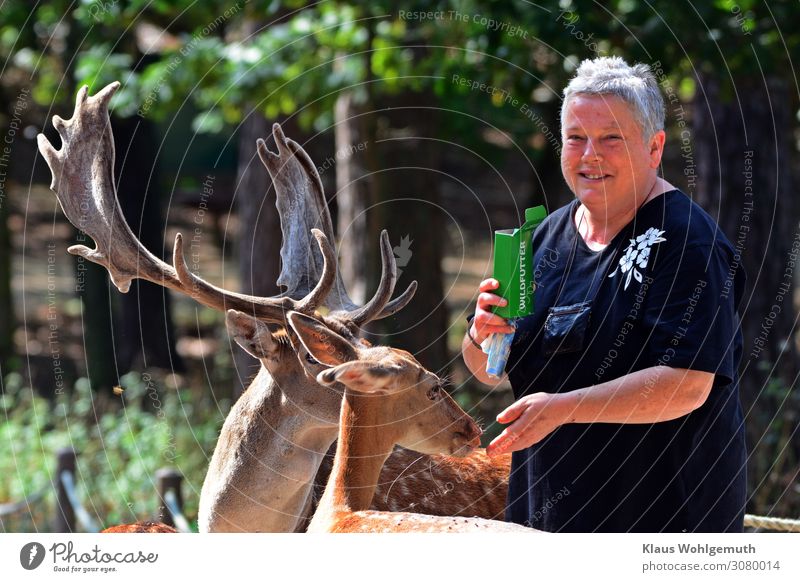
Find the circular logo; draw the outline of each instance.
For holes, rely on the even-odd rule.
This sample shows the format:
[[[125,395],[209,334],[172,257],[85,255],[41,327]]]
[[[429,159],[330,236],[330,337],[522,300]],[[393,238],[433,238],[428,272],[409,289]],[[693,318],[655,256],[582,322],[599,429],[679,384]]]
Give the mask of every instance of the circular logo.
[[[37,542],[30,542],[23,546],[20,552],[20,562],[23,568],[27,570],[33,570],[40,566],[45,557],[45,549],[43,545]]]

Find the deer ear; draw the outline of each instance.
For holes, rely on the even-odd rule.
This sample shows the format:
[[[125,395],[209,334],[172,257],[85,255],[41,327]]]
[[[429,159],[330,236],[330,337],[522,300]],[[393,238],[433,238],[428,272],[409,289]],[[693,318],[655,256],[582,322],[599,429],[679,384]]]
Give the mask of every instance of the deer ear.
[[[266,324],[245,313],[231,309],[226,312],[226,325],[228,332],[241,347],[257,359],[274,357],[278,350],[278,346]]]
[[[329,366],[335,366],[358,359],[358,354],[355,347],[346,339],[312,317],[292,311],[286,316],[289,324],[303,346],[313,358],[322,364]]]
[[[398,390],[400,386],[397,381],[402,372],[401,367],[361,361],[356,361],[343,364],[317,374],[317,382],[323,385],[328,385],[338,382],[343,384],[352,390],[365,393],[388,393]]]

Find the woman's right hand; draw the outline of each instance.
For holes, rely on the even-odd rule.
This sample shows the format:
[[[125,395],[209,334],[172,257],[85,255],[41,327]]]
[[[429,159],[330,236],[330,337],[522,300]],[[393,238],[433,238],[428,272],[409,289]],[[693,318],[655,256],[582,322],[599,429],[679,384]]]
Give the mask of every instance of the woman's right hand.
[[[505,306],[508,301],[491,292],[499,287],[499,283],[496,279],[490,278],[481,282],[479,288],[479,295],[477,299],[474,319],[472,320],[471,335],[474,340],[479,344],[483,342],[486,338],[495,333],[515,333],[515,328],[508,324],[506,320],[492,312],[491,308],[494,306]]]

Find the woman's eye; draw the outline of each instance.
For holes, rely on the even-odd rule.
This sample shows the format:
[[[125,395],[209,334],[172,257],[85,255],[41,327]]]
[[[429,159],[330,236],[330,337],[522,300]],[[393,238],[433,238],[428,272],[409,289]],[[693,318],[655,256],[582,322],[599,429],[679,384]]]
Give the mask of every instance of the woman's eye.
[[[308,363],[313,365],[317,365],[320,363],[308,353],[305,353],[305,358]]]

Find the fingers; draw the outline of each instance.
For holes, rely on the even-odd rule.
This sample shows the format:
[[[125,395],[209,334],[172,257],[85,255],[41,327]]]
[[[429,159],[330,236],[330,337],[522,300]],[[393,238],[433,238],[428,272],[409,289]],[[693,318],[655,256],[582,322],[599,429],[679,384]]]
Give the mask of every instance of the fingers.
[[[497,421],[504,424],[511,423],[487,447],[487,454],[493,456],[505,453],[522,450],[539,442],[565,422],[566,418],[562,407],[557,406],[558,395],[538,393],[522,397],[521,399],[508,407],[497,416]]]
[[[474,335],[479,342],[491,335],[495,333],[512,333],[515,331],[513,327],[507,324],[505,319],[492,312],[493,307],[501,307],[507,305],[507,300],[491,292],[499,288],[498,280],[490,278],[481,282],[479,286],[479,294],[476,304],[475,317],[473,323]]]
[[[499,413],[496,418],[499,423],[503,424],[507,424],[517,419],[528,407],[527,401],[523,398],[513,403],[504,410]]]
[[[482,281],[479,285],[479,291],[483,292],[487,291],[491,291],[499,287],[499,282],[493,278],[489,278]]]
[[[477,301],[477,306],[482,309],[487,310],[493,306],[504,306],[507,304],[507,300],[495,294],[488,292],[483,292],[479,294]]]
[[[510,426],[505,428],[487,447],[487,453],[491,456],[496,455],[515,450],[519,450],[525,446],[515,447],[512,446],[519,441],[520,437],[524,433],[528,423],[518,420],[528,408],[527,400],[524,398],[513,403],[497,415],[497,421],[503,424],[514,423]]]
[[[513,430],[511,426],[503,430],[503,432],[490,442],[486,449],[487,455],[491,457],[525,448],[520,442],[521,433],[517,430]]]

